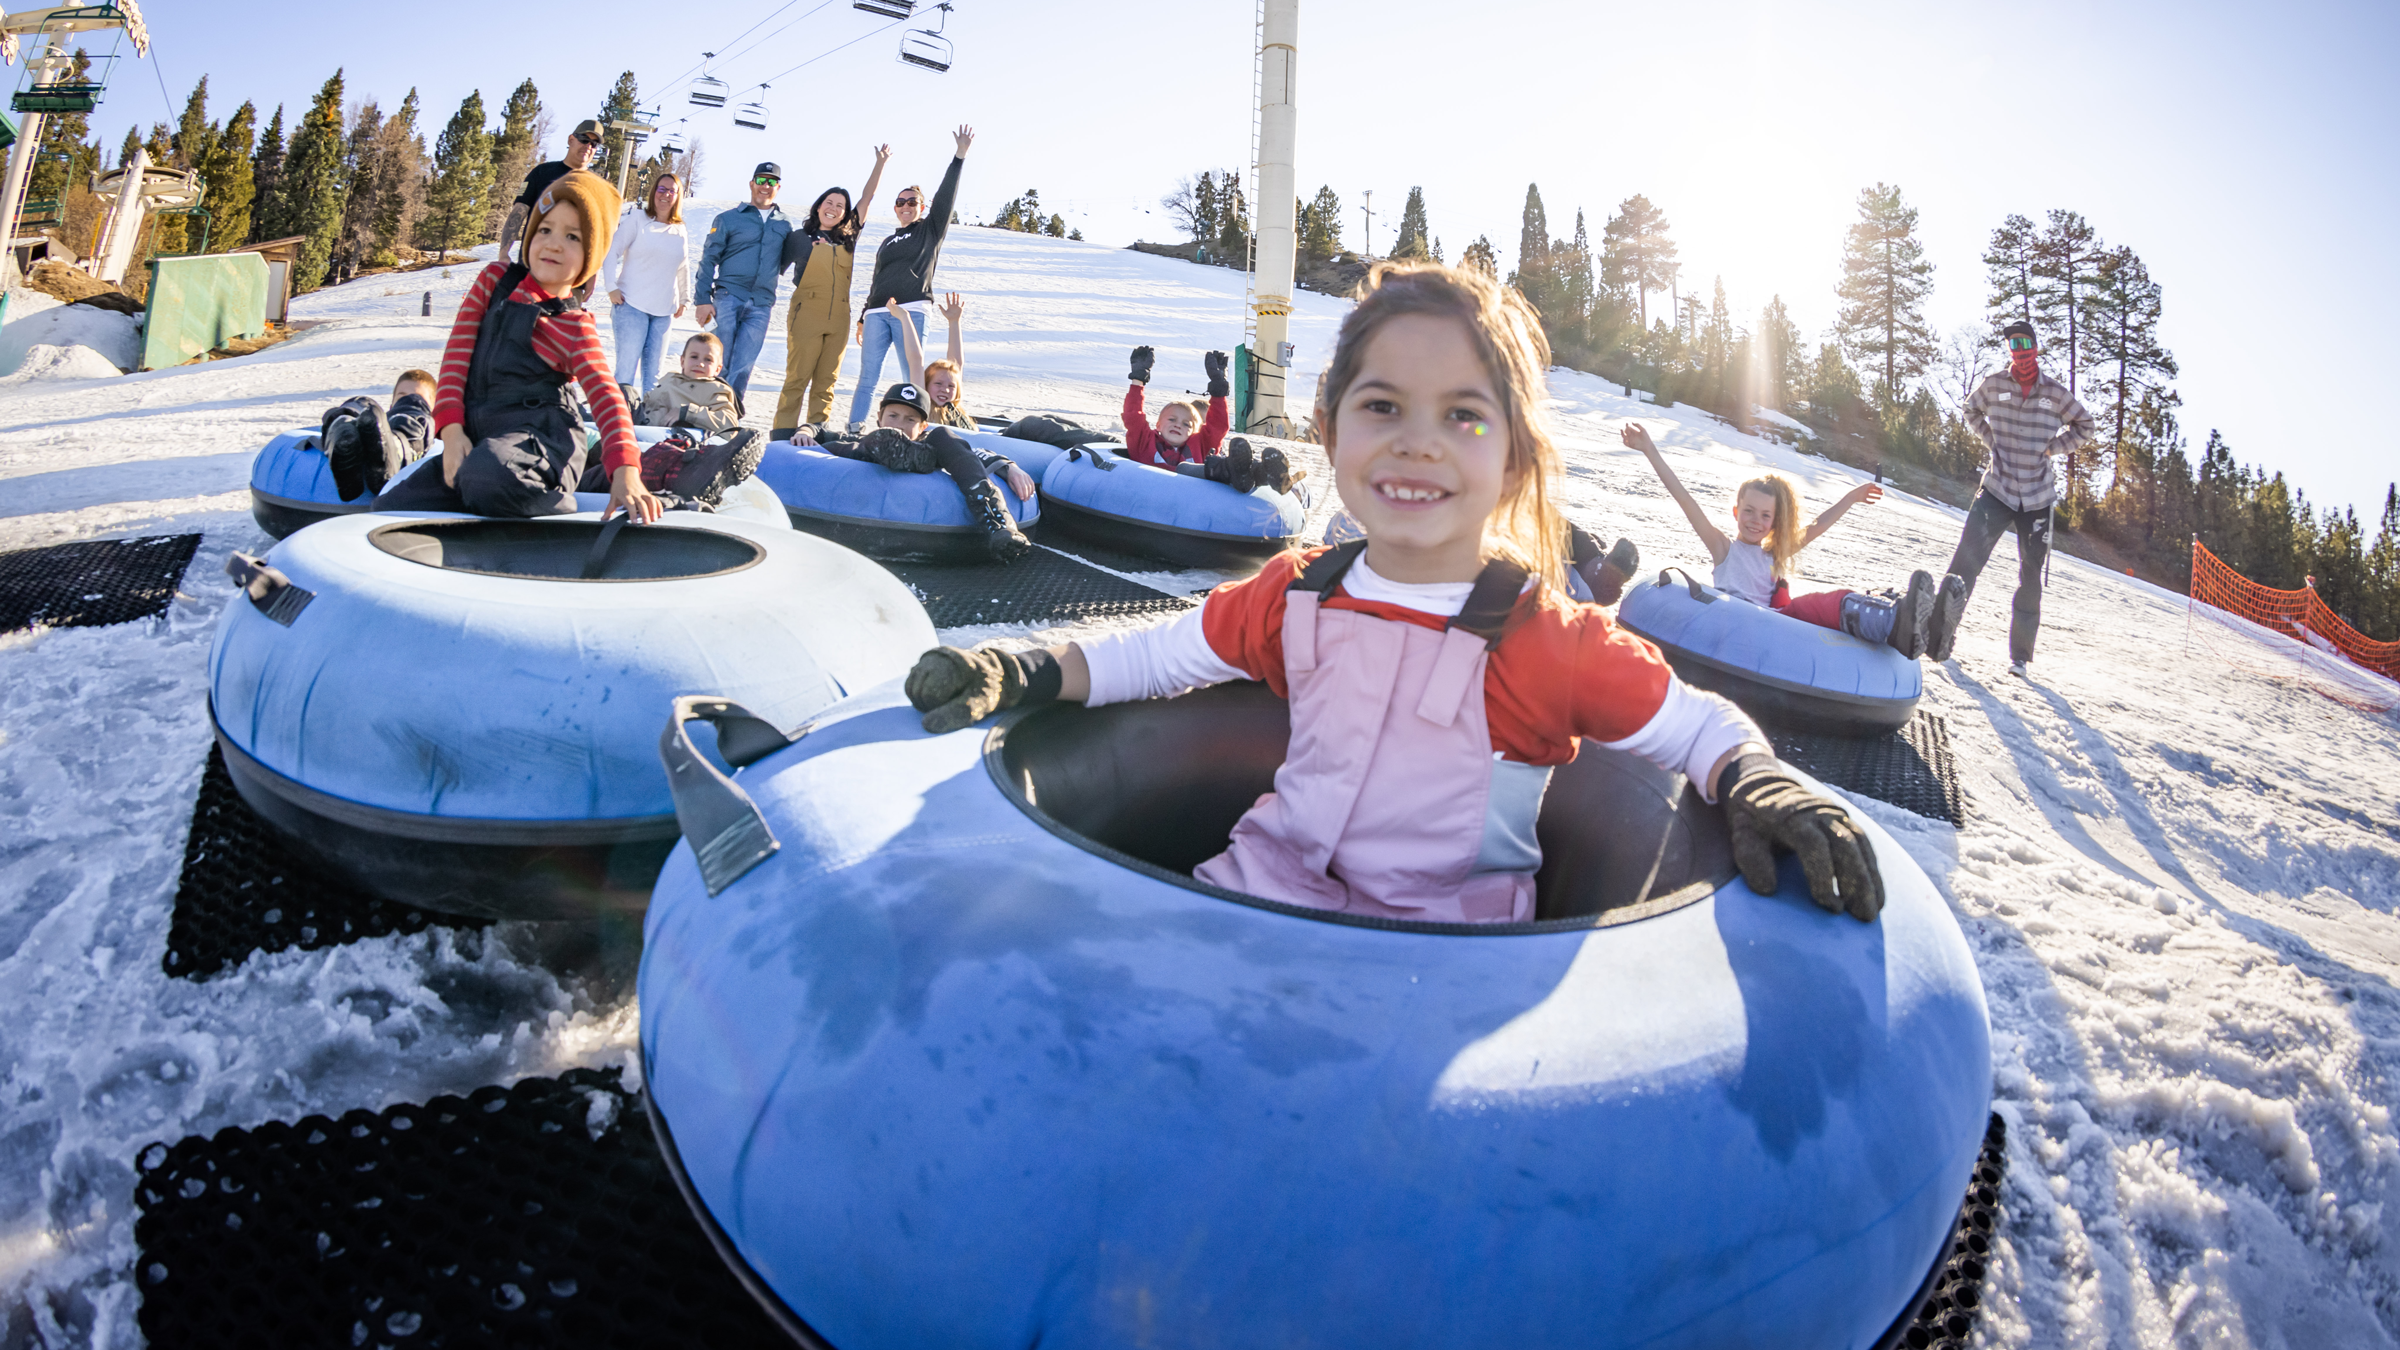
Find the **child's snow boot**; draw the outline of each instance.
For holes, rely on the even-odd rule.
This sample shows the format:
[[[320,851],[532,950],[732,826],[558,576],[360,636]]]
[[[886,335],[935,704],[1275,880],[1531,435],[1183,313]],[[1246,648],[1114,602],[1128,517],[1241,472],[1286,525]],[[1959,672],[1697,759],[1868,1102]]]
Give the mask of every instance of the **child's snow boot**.
[[[692,450],[675,472],[667,488],[684,501],[704,503],[710,510],[721,504],[724,492],[750,477],[763,457],[765,442],[756,429],[741,428],[712,437]]]
[[[1260,455],[1257,482],[1279,494],[1290,494],[1295,476],[1283,451],[1278,447],[1270,445]]]
[[[1235,436],[1228,443],[1221,481],[1238,493],[1246,495],[1255,490],[1258,482],[1256,465],[1251,444],[1245,437]],[[1209,468],[1217,467],[1212,457]]]
[[[987,478],[978,482],[966,493],[972,514],[985,529],[989,552],[995,560],[1004,564],[1013,562],[1030,550],[1030,543],[1017,527],[996,484]]]
[[[1934,586],[1929,573],[1920,571],[1913,574],[1906,594],[1852,592],[1844,597],[1841,611],[1842,631],[1863,640],[1888,645],[1913,661],[1923,654],[1934,596]]]
[[[1930,622],[1925,656],[1936,663],[1949,660],[1952,654],[1958,629],[1963,621],[1969,596],[1968,586],[1964,578],[1954,573],[1945,576],[1940,583]]]

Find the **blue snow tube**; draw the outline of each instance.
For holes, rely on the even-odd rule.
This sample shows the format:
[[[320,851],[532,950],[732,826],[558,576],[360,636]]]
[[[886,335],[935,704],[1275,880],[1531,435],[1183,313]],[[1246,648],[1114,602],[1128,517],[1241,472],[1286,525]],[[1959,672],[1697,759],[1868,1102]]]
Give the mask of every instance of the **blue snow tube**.
[[[956,484],[944,473],[915,474],[895,472],[869,462],[846,459],[815,448],[779,441],[768,444],[755,476],[781,501],[793,526],[879,559],[911,559],[940,562],[989,561],[985,533]],[[997,473],[993,478],[1021,529],[1031,530],[1041,518],[1039,496],[1019,500]]]
[[[1298,497],[1261,487],[1246,496],[1225,485],[1125,458],[1122,446],[1087,446],[1064,453],[1040,479],[1050,528],[1116,550],[1160,559],[1181,567],[1247,569],[1297,543],[1306,514]]]
[[[1750,713],[1780,729],[1869,736],[1895,730],[1906,723],[1923,695],[1920,665],[1889,646],[1865,641],[1737,599],[1668,569],[1650,583],[1629,586],[1616,614],[1618,623],[1657,645],[1683,681],[1723,694]]]
[[[290,584],[261,602],[238,596],[225,608],[209,660],[210,694],[218,741],[236,786],[253,809],[357,884],[396,901],[457,913],[541,919],[640,908],[677,833],[666,779],[654,755],[659,721],[679,694],[724,691],[782,726],[797,725],[848,693],[902,673],[936,638],[922,605],[890,573],[849,551],[775,527],[675,511],[658,526],[615,528],[595,560],[604,527],[588,516],[506,521],[448,515],[350,514],[292,534],[264,560]]]
[[[274,436],[254,460],[250,479],[254,519],[269,536],[280,539],[305,526],[333,516],[372,510],[373,493],[346,500],[340,496],[317,428],[299,428]],[[670,434],[666,428],[639,427],[635,437],[644,444],[655,443]],[[412,463],[400,476],[417,467]]]
[[[1872,926],[1818,910],[1788,862],[1778,893],[1761,897],[1735,878],[1722,819],[1676,776],[1591,745],[1555,775],[1544,804],[1538,921],[1508,926],[1413,925],[1296,909],[1200,884],[1187,870],[1218,850],[1284,758],[1289,713],[1262,685],[1096,709],[1061,703],[991,726],[930,738],[893,685],[853,697],[788,746],[734,720],[719,743],[749,745],[739,779],[678,775],[677,807],[723,888],[712,896],[689,846],[670,857],[647,915],[639,992],[649,1108],[666,1158],[739,1277],[801,1342],[842,1347],[1374,1346],[1866,1347],[1914,1307],[1943,1251],[1983,1139],[1991,1084],[1988,1023],[1975,964],[1948,906],[1908,855],[1869,819],[1889,902]]]
[[[790,519],[771,491],[761,484],[755,474],[725,490],[712,514],[720,518],[740,519],[777,529],[790,530]],[[577,513],[599,514],[607,509],[610,494],[576,492]],[[431,472],[437,456],[429,455],[404,467],[391,481],[396,483],[421,470]],[[636,437],[644,444],[656,443],[671,433],[666,428],[636,428]]]

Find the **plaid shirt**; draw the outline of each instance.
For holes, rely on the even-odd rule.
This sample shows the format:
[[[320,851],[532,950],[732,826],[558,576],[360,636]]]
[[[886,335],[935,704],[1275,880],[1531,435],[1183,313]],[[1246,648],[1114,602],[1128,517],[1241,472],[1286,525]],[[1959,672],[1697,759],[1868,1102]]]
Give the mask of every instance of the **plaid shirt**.
[[[2062,384],[2046,375],[2039,376],[2029,398],[2012,374],[2004,371],[1985,378],[1966,403],[1964,420],[1992,452],[1981,486],[2004,504],[2018,511],[2048,507],[2055,500],[2055,481],[2048,461],[2051,456],[2068,454],[2093,438],[2093,417]]]

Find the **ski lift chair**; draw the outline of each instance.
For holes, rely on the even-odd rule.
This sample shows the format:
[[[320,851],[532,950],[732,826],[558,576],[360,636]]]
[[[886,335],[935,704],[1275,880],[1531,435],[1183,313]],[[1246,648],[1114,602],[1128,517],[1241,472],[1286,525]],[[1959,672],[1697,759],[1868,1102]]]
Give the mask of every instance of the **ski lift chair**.
[[[736,105],[733,119],[737,127],[755,130],[766,130],[769,111],[764,96],[769,86],[762,84],[757,98]]]
[[[888,19],[905,19],[911,17],[913,10],[913,0],[854,0],[853,9],[867,12]]]
[[[726,81],[704,72],[694,81],[688,98],[692,105],[711,108],[721,108],[725,106],[730,90]],[[715,52],[703,52],[704,58],[713,60]]]
[[[898,53],[899,61],[940,73],[950,69],[953,58],[952,44],[943,34],[951,4],[943,3],[935,7],[942,12],[935,29],[910,29],[903,33]]]
[[[665,155],[680,156],[689,146],[689,133],[687,127],[688,119],[678,119],[676,123],[660,137],[659,151]]]

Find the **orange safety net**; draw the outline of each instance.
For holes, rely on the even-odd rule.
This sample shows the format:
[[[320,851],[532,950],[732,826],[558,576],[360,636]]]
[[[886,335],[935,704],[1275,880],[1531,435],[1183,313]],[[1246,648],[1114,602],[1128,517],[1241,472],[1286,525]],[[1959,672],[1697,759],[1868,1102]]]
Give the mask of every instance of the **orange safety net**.
[[[2385,680],[2400,680],[2400,642],[2375,641],[2358,632],[2323,603],[2311,584],[2294,591],[2273,589],[2253,582],[2227,565],[2194,537],[2190,597],[2192,606],[2208,605],[2327,654],[2338,657]],[[2320,692],[2352,706],[2379,710],[2400,704],[2400,697],[2377,681],[2345,679],[2329,682],[2322,667],[2301,675]],[[2295,672],[2260,668],[2227,652],[2232,663],[2283,678]]]

